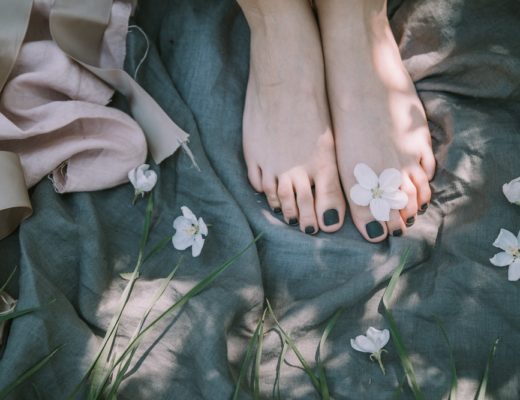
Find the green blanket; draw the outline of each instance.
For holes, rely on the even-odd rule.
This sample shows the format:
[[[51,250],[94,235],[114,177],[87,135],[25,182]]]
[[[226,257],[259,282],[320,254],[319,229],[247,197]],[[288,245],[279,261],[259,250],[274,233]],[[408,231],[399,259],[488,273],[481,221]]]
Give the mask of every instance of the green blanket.
[[[180,127],[190,133],[190,146],[202,171],[195,169],[187,155],[180,152],[153,169],[158,172],[151,244],[174,232],[172,222],[184,204],[212,225],[200,258],[168,247],[148,261],[136,286],[119,335],[122,340],[130,336],[160,281],[184,254],[182,265],[152,315],[157,316],[209,272],[249,244],[257,234],[264,233],[259,242],[204,291],[146,336],[121,390],[119,399],[229,399],[248,343],[268,298],[280,323],[313,368],[315,351],[326,324],[338,308],[346,306],[322,351],[329,388],[333,399],[392,399],[404,375],[395,346],[390,342],[383,357],[388,374],[382,375],[376,363],[350,347],[350,340],[370,327],[388,328],[378,306],[384,290],[405,249],[410,249],[410,257],[394,295],[393,312],[417,375],[418,384],[428,399],[447,398],[450,387],[450,351],[433,317],[442,319],[449,338],[459,378],[458,399],[473,399],[492,343],[500,338],[489,380],[488,399],[520,399],[520,282],[508,282],[506,269],[493,266],[489,260],[498,250],[491,245],[502,227],[516,234],[520,228],[520,207],[509,204],[501,192],[502,184],[520,175],[520,3],[516,0],[448,0],[392,1],[389,7],[394,32],[404,60],[426,109],[438,163],[431,206],[406,235],[376,245],[365,242],[348,219],[340,232],[309,237],[271,213],[263,197],[249,186],[241,148],[241,120],[248,72],[249,32],[244,17],[234,0],[149,0],[142,3],[135,21],[147,34],[151,47],[136,77]],[[132,206],[133,189],[127,185],[96,193],[55,194],[50,181],[43,180],[31,194],[35,215],[21,225],[18,233],[0,243],[1,276],[19,265],[19,286],[9,289],[19,295],[19,309],[44,305],[42,310],[14,320],[0,366],[0,389],[59,345],[64,346],[50,362],[12,395],[13,399],[56,399],[66,398],[87,370],[113,314],[126,282],[118,274],[133,269],[145,213],[146,200]],[[293,352],[288,351],[279,375],[281,399],[318,399],[318,395]],[[271,398],[282,341],[275,329],[265,333],[260,376],[261,398]],[[127,69],[133,74],[146,49],[146,38],[134,28],[128,38]],[[247,377],[240,398],[251,398]],[[414,398],[406,387],[400,398]]]

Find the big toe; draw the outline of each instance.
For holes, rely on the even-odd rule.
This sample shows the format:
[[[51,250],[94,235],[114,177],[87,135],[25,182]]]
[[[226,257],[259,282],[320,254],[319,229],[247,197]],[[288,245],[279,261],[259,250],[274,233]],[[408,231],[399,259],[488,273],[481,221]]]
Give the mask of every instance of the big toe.
[[[388,235],[388,230],[387,225],[383,222],[377,221],[372,215],[369,208],[357,205],[350,202],[349,205],[352,219],[360,234],[368,241],[372,243],[377,243],[383,241]]]
[[[315,205],[316,215],[320,229],[325,232],[334,232],[341,228],[343,224],[346,209],[346,205],[343,193],[341,187],[337,171],[334,167],[323,171],[316,176],[314,180],[315,188]]]

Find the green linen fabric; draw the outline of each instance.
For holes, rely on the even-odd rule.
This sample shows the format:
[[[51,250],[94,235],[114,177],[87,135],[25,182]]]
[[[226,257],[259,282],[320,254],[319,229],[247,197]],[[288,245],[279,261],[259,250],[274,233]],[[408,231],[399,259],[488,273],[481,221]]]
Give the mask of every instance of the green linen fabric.
[[[343,229],[335,234],[305,235],[270,212],[264,198],[249,186],[241,148],[241,121],[248,73],[249,32],[242,13],[234,0],[147,0],[137,11],[135,23],[145,30],[151,47],[137,77],[139,82],[190,137],[190,146],[202,171],[195,170],[187,154],[178,153],[155,168],[159,174],[151,243],[173,233],[172,222],[185,204],[212,226],[200,258],[168,247],[145,266],[122,329],[122,338],[129,336],[158,284],[184,253],[184,265],[158,305],[155,316],[219,264],[242,249],[261,231],[265,236],[209,288],[147,337],[138,353],[139,359],[121,388],[119,399],[229,399],[245,348],[268,297],[279,320],[311,364],[325,324],[339,307],[346,307],[322,352],[333,399],[392,399],[403,375],[395,347],[390,343],[383,358],[388,373],[384,377],[375,363],[350,348],[350,339],[365,332],[368,326],[387,327],[377,307],[389,279],[405,249],[411,249],[410,260],[395,292],[394,315],[412,359],[420,385],[427,399],[447,398],[450,384],[449,351],[433,317],[442,319],[450,339],[459,376],[459,399],[473,399],[490,347],[497,337],[501,337],[489,381],[489,399],[512,400],[520,397],[520,282],[508,282],[506,269],[493,266],[488,261],[498,250],[491,246],[501,227],[516,233],[520,228],[520,208],[508,203],[501,191],[502,184],[520,175],[520,4],[515,0],[447,0],[393,1],[389,6],[394,34],[428,115],[438,167],[432,186],[434,195],[429,209],[403,238],[392,238],[378,245],[365,243],[348,218]],[[11,398],[35,399],[35,386],[45,399],[64,399],[85,372],[116,308],[124,283],[117,274],[131,270],[136,256],[146,201],[131,205],[133,191],[130,185],[95,193],[55,194],[50,182],[43,181],[30,193],[35,215],[21,225],[18,235],[0,243],[1,274],[6,276],[13,266],[19,264],[19,309],[55,301],[39,312],[14,320],[0,366],[0,387],[4,387],[25,369],[59,345],[65,345],[54,359]],[[291,351],[281,371],[281,398],[286,399],[315,399],[319,398]],[[265,335],[261,380],[262,398],[271,398],[281,340],[273,330]],[[146,51],[146,40],[138,30],[130,29],[126,68],[132,75]],[[400,398],[413,398],[406,389]],[[245,389],[240,398],[252,398]]]

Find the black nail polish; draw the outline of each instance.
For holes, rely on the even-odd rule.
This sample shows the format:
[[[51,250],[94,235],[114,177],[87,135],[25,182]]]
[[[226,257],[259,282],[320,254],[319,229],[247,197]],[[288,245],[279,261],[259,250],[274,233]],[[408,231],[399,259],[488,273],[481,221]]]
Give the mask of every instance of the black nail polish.
[[[411,227],[415,222],[415,217],[411,216],[413,217],[408,218],[406,221],[406,225],[407,227]]]
[[[298,219],[296,218],[291,218],[290,220],[289,218],[288,224],[291,225],[297,225],[298,223]]]
[[[330,209],[326,211],[325,211],[323,215],[323,219],[324,223],[326,226],[330,226],[338,223],[339,221],[339,214],[337,210],[335,209]]]
[[[273,209],[273,212],[276,214],[280,214],[282,212],[281,208],[277,207]]]
[[[426,203],[422,205],[419,210],[418,213],[420,215],[424,214],[428,208],[428,203]]]
[[[377,221],[373,221],[367,224],[366,225],[366,229],[368,236],[372,239],[376,238],[384,234],[384,229],[381,223]]]
[[[398,237],[402,236],[403,233],[401,229],[398,229],[393,231],[393,235],[394,237]]]
[[[315,228],[312,226],[307,226],[305,229],[305,233],[308,234],[313,234],[315,232]]]

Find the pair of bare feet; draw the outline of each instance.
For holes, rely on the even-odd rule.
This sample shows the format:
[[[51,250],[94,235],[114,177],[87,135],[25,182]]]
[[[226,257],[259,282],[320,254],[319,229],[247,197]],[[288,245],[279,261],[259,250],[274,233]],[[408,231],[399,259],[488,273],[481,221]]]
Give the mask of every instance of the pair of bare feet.
[[[250,72],[243,121],[243,145],[250,183],[259,192],[265,193],[269,204],[275,212],[282,212],[286,223],[299,226],[304,233],[333,232],[343,226],[348,201],[352,219],[362,236],[370,242],[378,242],[390,235],[400,236],[412,225],[417,214],[425,211],[431,196],[429,181],[434,177],[435,163],[425,114],[412,82],[402,63],[386,14],[386,0],[315,0],[315,10],[307,0],[238,0],[251,29],[251,51]],[[403,210],[392,210],[388,222],[376,221],[368,208],[354,204],[348,194],[356,182],[353,172],[358,163],[366,163],[378,174],[387,168],[397,168],[402,174],[402,189],[408,196],[408,203]]]

